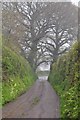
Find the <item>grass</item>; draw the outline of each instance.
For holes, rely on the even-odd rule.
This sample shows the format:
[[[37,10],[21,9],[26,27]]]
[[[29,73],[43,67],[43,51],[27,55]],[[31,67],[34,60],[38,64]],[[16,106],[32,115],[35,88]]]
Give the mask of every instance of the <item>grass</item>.
[[[28,61],[19,54],[14,51],[13,51],[9,48],[5,46],[3,47],[2,66],[3,77],[2,84],[2,105],[3,105],[11,101],[17,97],[19,96],[30,88],[35,81],[37,77],[36,76],[29,64]]]

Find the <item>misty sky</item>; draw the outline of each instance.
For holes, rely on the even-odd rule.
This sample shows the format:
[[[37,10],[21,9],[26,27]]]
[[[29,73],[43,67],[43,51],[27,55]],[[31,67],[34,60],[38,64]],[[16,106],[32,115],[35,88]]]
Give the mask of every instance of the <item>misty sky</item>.
[[[80,0],[70,0],[77,5],[78,5],[78,3]]]

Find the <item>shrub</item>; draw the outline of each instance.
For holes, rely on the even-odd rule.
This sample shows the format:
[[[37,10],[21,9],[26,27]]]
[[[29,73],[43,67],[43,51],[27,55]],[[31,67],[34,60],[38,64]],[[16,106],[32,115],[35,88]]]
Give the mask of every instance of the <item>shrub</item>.
[[[64,55],[60,56],[56,62],[57,63],[54,63],[52,68],[53,68],[51,72],[50,71],[49,80],[50,82],[53,87],[57,92],[59,94],[60,98],[61,117],[64,118],[78,118],[79,112],[80,114],[79,105],[79,101],[80,103],[79,96],[79,92],[80,80],[79,82],[80,78],[80,71],[79,73],[80,67],[80,57],[79,53],[80,49],[80,43],[76,42],[72,47],[69,52]]]
[[[5,46],[3,47],[2,66],[3,77],[2,82],[2,103],[3,105],[8,102],[14,99],[18,96],[24,92],[29,89],[30,86],[34,83],[36,79],[36,75],[35,74],[31,68],[27,60],[23,58],[20,54],[16,53],[9,48]]]

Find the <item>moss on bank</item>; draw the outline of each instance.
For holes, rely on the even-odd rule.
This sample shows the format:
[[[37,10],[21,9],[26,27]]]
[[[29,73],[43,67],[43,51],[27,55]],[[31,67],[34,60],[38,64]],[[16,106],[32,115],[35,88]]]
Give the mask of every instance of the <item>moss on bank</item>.
[[[5,46],[2,51],[3,52],[2,61],[2,74],[3,78],[2,83],[2,103],[3,105],[14,99],[18,96],[22,94],[24,92],[29,89],[31,85],[35,82],[36,78],[36,77],[35,73],[34,73],[26,59],[25,59],[19,54],[14,51],[13,51],[9,48]]]
[[[60,97],[60,103],[61,117],[64,118],[79,118],[80,111],[79,107],[80,108],[79,104],[80,102],[79,97],[80,93],[79,95],[80,79],[80,54],[79,56],[80,52],[80,42],[79,44],[78,42],[74,44],[69,52],[64,55],[60,57],[59,58],[56,63],[55,62],[52,66],[52,71],[50,73],[49,77],[49,81],[53,87],[57,92]]]

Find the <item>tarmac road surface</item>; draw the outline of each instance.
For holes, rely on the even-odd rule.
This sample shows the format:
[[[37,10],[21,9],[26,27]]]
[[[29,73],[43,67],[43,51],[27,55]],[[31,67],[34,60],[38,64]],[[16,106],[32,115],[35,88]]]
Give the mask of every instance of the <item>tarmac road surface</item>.
[[[42,80],[42,81],[37,80],[33,86],[32,86],[30,90],[19,97],[15,100],[5,105],[2,109],[2,117],[5,118],[59,118],[59,98],[58,96],[51,86],[47,80]]]

